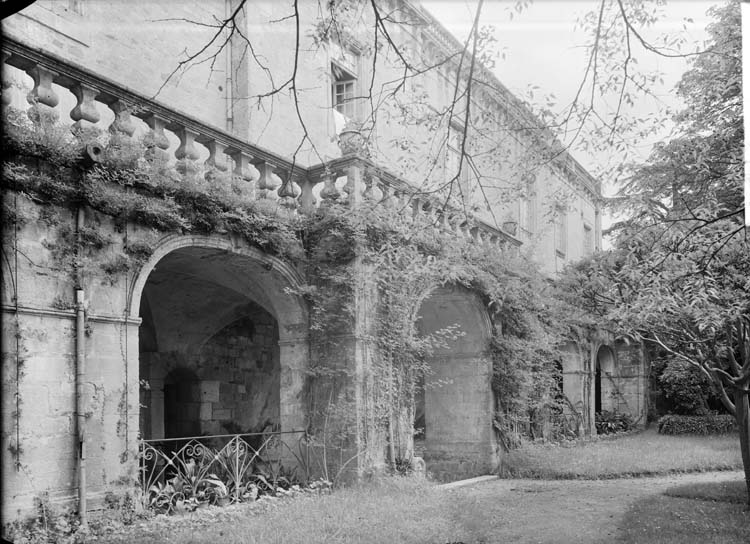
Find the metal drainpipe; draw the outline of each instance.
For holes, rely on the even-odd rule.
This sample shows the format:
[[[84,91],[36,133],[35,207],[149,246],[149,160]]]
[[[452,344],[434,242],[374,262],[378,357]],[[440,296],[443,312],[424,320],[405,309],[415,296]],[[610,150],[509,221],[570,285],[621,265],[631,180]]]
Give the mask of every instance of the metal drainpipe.
[[[233,107],[233,93],[232,62],[233,50],[232,43],[233,41],[231,37],[226,44],[225,82],[226,104],[226,129],[230,134],[234,134]],[[231,16],[233,11],[232,6],[232,0],[226,0],[225,7],[225,20]]]
[[[78,444],[78,485],[79,515],[81,527],[87,527],[86,482],[85,412],[86,408],[84,383],[86,377],[85,354],[85,326],[84,303],[84,292],[82,284],[82,276],[79,259],[76,274],[76,412],[77,416],[76,420]],[[77,235],[78,247],[77,251],[81,252],[80,238],[82,229],[84,225],[84,207],[79,207],[77,213]]]
[[[76,268],[75,272],[76,310],[76,351],[75,355],[76,377],[75,389],[76,401],[76,425],[78,444],[78,492],[80,525],[85,528],[87,524],[86,481],[86,431],[85,427],[87,406],[85,394],[86,367],[85,352],[85,293],[83,287],[83,276],[81,268],[82,232],[85,222],[85,211],[83,205],[79,205],[77,209],[76,224]],[[82,149],[80,163],[83,169],[81,175],[85,177],[87,168],[101,161],[103,151],[101,147],[96,144],[89,144]]]

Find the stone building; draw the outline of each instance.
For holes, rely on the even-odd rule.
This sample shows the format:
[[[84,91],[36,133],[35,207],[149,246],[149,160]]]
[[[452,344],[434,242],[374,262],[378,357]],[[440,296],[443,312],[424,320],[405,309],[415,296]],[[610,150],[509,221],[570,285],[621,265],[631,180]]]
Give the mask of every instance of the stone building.
[[[453,101],[462,45],[415,2],[383,0],[383,13],[397,13],[415,24],[388,25],[404,57],[372,44],[373,14],[364,10],[333,33],[322,32],[318,2],[299,2],[299,32],[287,3],[248,0],[242,10],[238,0],[185,0],[167,3],[150,0],[40,0],[3,21],[3,108],[29,109],[37,120],[48,114],[84,129],[93,126],[121,138],[146,138],[180,170],[230,171],[249,184],[254,198],[294,214],[309,211],[328,199],[408,199],[415,215],[436,213],[426,194],[443,184],[455,188],[449,205],[465,214],[458,222],[445,221],[445,229],[504,251],[528,251],[551,276],[566,264],[601,248],[600,184],[545,134],[517,128],[535,122],[532,115],[488,70],[478,67],[469,129],[460,122],[467,100]],[[60,501],[73,499],[81,485],[93,506],[113,484],[137,478],[139,440],[239,433],[250,430],[303,431],[310,421],[303,391],[310,359],[308,306],[294,290],[305,282],[293,264],[230,233],[158,233],[136,220],[120,224],[112,217],[91,210],[60,207],[53,222],[43,206],[5,187],[4,199],[29,220],[4,231],[2,289],[3,319],[3,519],[27,512],[43,492]],[[492,472],[500,458],[492,427],[491,364],[487,352],[492,320],[477,293],[446,284],[424,292],[418,313],[420,330],[426,334],[457,322],[467,334],[431,356],[432,378],[447,385],[426,390],[422,404],[428,434],[423,449],[428,471],[447,479]],[[596,410],[619,410],[644,420],[646,396],[645,358],[640,349],[603,332],[583,344],[568,344],[562,366],[563,390],[591,433]],[[111,241],[101,252],[114,257],[146,241],[155,248],[136,269],[115,269],[77,284],[59,263],[55,241],[88,228]],[[336,356],[357,377],[367,374],[366,308],[340,342]],[[194,22],[230,20],[236,30],[228,40],[214,39],[217,27]],[[368,441],[368,463],[383,463],[382,443]],[[402,82],[403,104],[388,94]],[[411,77],[401,80],[405,58],[413,68]],[[454,103],[455,115],[435,115]],[[364,400],[355,393],[355,409],[364,410]],[[490,137],[476,137],[480,124]],[[191,62],[179,63],[206,46]],[[362,95],[375,88],[372,101]]]

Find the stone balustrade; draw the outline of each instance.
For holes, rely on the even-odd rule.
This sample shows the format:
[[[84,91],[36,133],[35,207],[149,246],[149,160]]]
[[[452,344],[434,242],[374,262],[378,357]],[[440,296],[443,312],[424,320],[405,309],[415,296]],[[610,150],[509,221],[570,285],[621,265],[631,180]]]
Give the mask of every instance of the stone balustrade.
[[[135,139],[137,119],[149,129],[142,137],[149,157],[168,161],[182,175],[203,175],[208,182],[214,182],[220,174],[231,172],[233,178],[250,184],[255,198],[273,201],[292,213],[311,213],[318,207],[329,206],[336,202],[354,205],[370,201],[403,211],[407,220],[425,219],[443,231],[502,249],[521,245],[520,240],[498,228],[467,216],[456,206],[449,205],[437,195],[425,194],[356,153],[348,152],[341,158],[308,169],[258,146],[249,144],[220,129],[184,114],[51,55],[45,54],[9,39],[2,44],[3,66],[2,99],[4,108],[11,104],[13,88],[5,64],[27,73],[33,81],[33,87],[27,97],[29,119],[36,124],[63,122],[58,111],[61,102],[56,87],[71,92],[76,104],[69,113],[72,131],[95,130],[103,118],[104,108],[108,108],[111,122],[105,129],[110,138]],[[170,132],[180,143],[171,154]],[[201,164],[201,156],[208,156]]]

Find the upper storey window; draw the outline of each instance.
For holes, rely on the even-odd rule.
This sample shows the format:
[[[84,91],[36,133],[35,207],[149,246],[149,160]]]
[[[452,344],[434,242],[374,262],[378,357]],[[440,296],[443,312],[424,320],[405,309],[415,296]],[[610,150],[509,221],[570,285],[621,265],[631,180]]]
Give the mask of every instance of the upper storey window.
[[[331,63],[331,96],[333,109],[343,116],[345,121],[357,117],[357,103],[356,99],[358,87],[357,83],[359,70],[359,55],[335,42],[330,42],[329,48]]]
[[[530,236],[535,232],[536,224],[536,186],[534,177],[530,176],[526,180],[522,196],[520,200],[519,219],[521,229],[526,236]]]
[[[556,210],[555,221],[555,247],[557,255],[565,258],[567,246],[567,214],[564,208],[561,207]]]
[[[333,84],[332,89],[333,107],[341,114],[350,119],[355,117],[355,91],[356,77],[351,73],[332,62],[331,67]]]

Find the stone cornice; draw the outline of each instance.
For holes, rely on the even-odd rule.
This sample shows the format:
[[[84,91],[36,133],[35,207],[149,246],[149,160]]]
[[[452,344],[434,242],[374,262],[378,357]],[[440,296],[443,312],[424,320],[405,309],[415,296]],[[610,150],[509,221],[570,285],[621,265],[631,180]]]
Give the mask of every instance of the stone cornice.
[[[518,98],[513,95],[492,72],[480,64],[476,64],[483,79],[488,82],[489,89],[483,92],[495,94],[495,98],[498,107],[503,107],[516,117],[517,121],[527,124],[530,130],[540,130],[549,136],[552,141],[556,141],[550,130],[545,128]],[[424,23],[423,29],[428,33],[431,39],[449,55],[457,50],[462,50],[464,46],[425,9],[420,5],[410,0],[401,0],[414,15]],[[550,162],[569,177],[573,183],[579,185],[591,195],[593,201],[601,200],[601,184],[567,151],[563,150]],[[540,145],[550,148],[550,146],[539,142]]]

